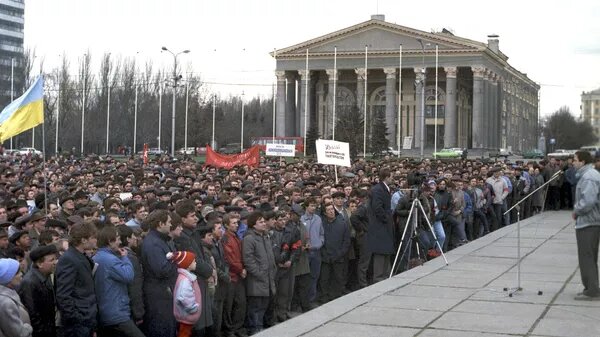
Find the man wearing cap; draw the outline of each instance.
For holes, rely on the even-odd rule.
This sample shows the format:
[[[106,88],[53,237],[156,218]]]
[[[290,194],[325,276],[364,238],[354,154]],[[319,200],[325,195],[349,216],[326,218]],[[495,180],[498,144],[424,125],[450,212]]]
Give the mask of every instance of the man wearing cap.
[[[29,219],[29,223],[30,223],[32,228],[29,231],[29,235],[32,241],[31,248],[32,250],[36,248],[39,244],[39,236],[41,232],[45,229],[46,220],[46,216],[39,211],[32,213]]]
[[[72,195],[64,196],[61,200],[61,208],[62,208],[59,215],[59,219],[63,221],[66,221],[69,216],[73,215],[75,210],[75,206],[74,199]]]
[[[310,243],[308,251],[309,265],[311,273],[311,284],[309,290],[309,301],[314,302],[317,296],[317,288],[321,267],[321,255],[320,250],[324,242],[324,230],[321,218],[320,216],[316,214],[318,202],[314,197],[310,197],[305,200],[306,208],[305,213],[301,216],[300,220],[306,228],[308,233]]]
[[[58,252],[56,246],[52,245],[41,246],[31,251],[30,256],[33,265],[25,275],[18,291],[20,297],[22,302],[27,309],[29,313],[33,330],[33,337],[51,337],[56,336],[56,325],[55,296],[53,284],[51,280],[51,275],[54,271],[56,266]]]
[[[31,239],[28,232],[24,230],[20,231],[18,231],[11,235],[9,239],[10,243],[14,246],[22,249],[23,251],[28,252],[31,248]]]

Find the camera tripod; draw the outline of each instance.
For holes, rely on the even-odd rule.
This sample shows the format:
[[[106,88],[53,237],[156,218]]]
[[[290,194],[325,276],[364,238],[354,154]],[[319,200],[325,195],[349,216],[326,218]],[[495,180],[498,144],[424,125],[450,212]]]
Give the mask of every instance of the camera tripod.
[[[415,244],[418,258],[421,260],[421,250],[419,246],[417,227],[418,229],[418,224],[419,210],[424,218],[433,236],[435,244],[439,250],[447,266],[448,265],[448,261],[438,241],[437,236],[417,195],[413,200],[401,239],[389,277],[392,277],[396,269],[396,265],[398,262],[398,258],[403,247],[405,248],[399,261],[405,261],[406,256],[406,261],[410,261],[412,241],[416,237]],[[406,245],[404,244],[406,238]],[[406,235],[408,231],[408,237]],[[409,231],[410,226],[410,233]]]

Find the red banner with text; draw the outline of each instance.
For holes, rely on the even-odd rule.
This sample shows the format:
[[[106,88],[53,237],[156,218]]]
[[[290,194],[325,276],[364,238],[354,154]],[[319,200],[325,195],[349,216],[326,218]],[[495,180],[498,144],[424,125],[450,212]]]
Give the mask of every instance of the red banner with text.
[[[230,169],[235,166],[240,166],[247,165],[253,167],[258,167],[260,160],[260,147],[256,145],[252,147],[239,154],[228,155],[219,153],[214,151],[211,146],[207,146],[205,166],[212,166],[220,168]]]

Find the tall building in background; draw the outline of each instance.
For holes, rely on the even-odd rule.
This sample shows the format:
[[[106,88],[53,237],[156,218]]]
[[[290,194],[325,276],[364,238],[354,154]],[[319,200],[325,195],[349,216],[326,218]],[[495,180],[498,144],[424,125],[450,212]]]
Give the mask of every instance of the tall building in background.
[[[589,92],[582,92],[581,98],[582,102],[581,105],[582,115],[583,119],[590,122],[594,129],[594,132],[596,136],[600,137],[600,88]]]
[[[18,97],[22,93],[23,81],[24,29],[24,11],[25,7],[24,0],[0,0],[0,110],[4,108],[11,100],[11,79],[13,79],[14,97]]]

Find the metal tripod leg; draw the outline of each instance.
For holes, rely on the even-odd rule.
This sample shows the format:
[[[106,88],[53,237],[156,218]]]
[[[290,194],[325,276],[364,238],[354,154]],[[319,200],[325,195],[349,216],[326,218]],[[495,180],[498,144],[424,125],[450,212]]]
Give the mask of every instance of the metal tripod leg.
[[[412,216],[413,216],[413,214],[416,198],[412,203],[411,207],[403,233],[401,239],[395,258],[393,265],[391,269],[389,279],[393,276],[400,252],[402,248],[407,230]]]

